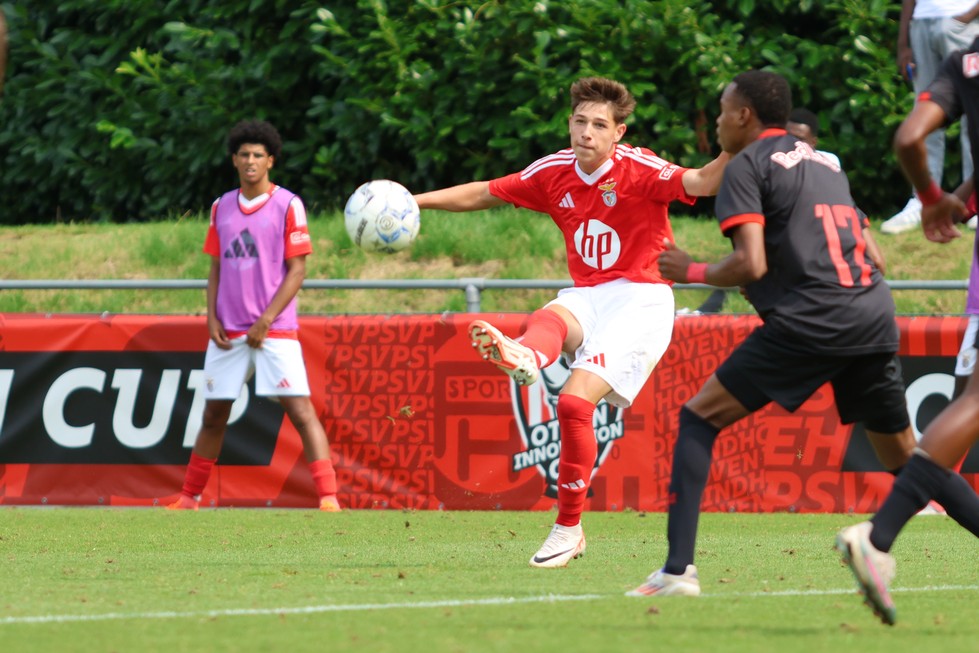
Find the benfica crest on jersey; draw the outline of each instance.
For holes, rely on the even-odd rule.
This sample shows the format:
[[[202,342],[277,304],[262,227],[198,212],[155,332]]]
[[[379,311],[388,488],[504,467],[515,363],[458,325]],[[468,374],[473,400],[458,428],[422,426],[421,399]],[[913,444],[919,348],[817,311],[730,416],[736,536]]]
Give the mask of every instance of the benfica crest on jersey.
[[[614,181],[610,181],[598,186],[602,192],[602,198],[605,204],[609,207],[614,207],[618,199],[614,190],[616,183]]]
[[[513,408],[520,434],[526,450],[518,451],[512,458],[512,468],[515,472],[535,466],[546,482],[545,496],[557,497],[558,468],[561,446],[557,412],[558,394],[571,373],[563,358],[542,370],[539,381],[529,386],[519,386],[511,380],[510,385]],[[624,436],[624,410],[602,401],[596,408],[593,421],[598,447],[593,476],[610,453],[614,441]]]

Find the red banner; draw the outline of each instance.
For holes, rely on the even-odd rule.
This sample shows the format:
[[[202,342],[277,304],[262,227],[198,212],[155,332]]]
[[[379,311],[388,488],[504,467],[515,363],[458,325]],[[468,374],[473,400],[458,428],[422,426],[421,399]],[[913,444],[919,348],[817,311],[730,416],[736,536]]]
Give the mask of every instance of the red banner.
[[[301,336],[315,405],[330,437],[343,507],[374,508],[543,510],[553,507],[560,442],[555,399],[569,371],[560,363],[548,367],[534,386],[519,387],[473,354],[465,329],[474,317],[487,318],[507,333],[518,334],[526,314],[493,315],[313,317],[301,319]],[[201,369],[207,336],[204,318],[182,317],[0,315],[0,504],[155,505],[176,496],[202,414]],[[772,406],[721,432],[703,506],[709,511],[874,511],[891,485],[891,477],[879,466],[862,429],[840,425],[830,389],[826,386],[792,415]],[[679,408],[759,322],[754,316],[678,316],[672,345],[632,407],[623,410],[601,403],[594,416],[599,450],[587,509],[663,511]],[[255,396],[250,384],[235,404],[221,456],[203,496],[204,505],[302,507],[317,505],[299,437],[277,403]],[[900,318],[902,361],[913,423],[919,431],[947,404],[952,390],[954,361],[966,322],[960,317]],[[974,487],[979,479],[979,453],[972,451],[963,464],[962,472]]]

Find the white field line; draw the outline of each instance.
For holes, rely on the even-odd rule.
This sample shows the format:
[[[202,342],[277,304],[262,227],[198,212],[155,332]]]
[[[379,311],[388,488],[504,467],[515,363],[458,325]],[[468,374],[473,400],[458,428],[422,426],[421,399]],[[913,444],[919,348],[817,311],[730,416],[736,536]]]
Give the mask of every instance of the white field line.
[[[54,614],[0,618],[0,626],[11,625],[105,621],[143,619],[194,619],[222,617],[285,615],[369,611],[396,609],[417,609],[455,607],[511,605],[521,604],[600,600],[614,598],[621,598],[623,594],[544,595],[529,597],[495,597],[480,599],[470,599],[390,603],[343,604],[272,608],[232,609],[201,611],[171,611],[122,613],[118,612],[86,615],[78,614]],[[855,587],[846,589],[808,590],[786,590],[739,593],[705,593],[701,598],[816,596],[853,594],[857,591]],[[956,591],[979,591],[979,585],[943,585],[912,588],[893,588],[891,593],[910,593]]]
[[[275,608],[233,609],[202,611],[173,611],[95,614],[91,615],[46,615],[0,618],[0,625],[102,621],[132,619],[170,619],[209,618],[225,616],[258,616],[382,610],[476,606],[597,600],[607,597],[602,595],[587,594],[585,595],[548,595],[518,598],[512,597],[497,597],[480,599],[428,601],[395,603],[319,605]]]

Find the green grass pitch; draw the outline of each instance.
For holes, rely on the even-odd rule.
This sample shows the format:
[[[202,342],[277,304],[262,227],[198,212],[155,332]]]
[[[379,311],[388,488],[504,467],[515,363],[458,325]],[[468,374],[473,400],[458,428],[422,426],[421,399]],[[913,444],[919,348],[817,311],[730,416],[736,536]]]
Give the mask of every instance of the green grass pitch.
[[[704,594],[698,598],[637,599],[624,596],[665,558],[665,515],[630,512],[585,514],[588,553],[562,570],[532,569],[526,563],[553,525],[552,513],[349,511],[335,515],[305,510],[225,509],[180,513],[149,509],[0,507],[0,641],[4,651],[113,652],[251,651],[498,652],[711,651],[849,651],[870,652],[974,651],[979,649],[979,563],[975,539],[944,516],[918,517],[896,544],[898,625],[883,627],[861,603],[848,570],[840,564],[831,544],[837,529],[861,519],[856,515],[707,514],[702,517],[697,561]]]

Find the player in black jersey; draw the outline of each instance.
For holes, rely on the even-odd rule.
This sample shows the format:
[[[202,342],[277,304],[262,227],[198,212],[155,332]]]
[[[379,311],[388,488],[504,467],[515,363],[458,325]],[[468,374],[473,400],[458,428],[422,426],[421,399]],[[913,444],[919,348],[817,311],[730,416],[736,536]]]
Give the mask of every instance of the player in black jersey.
[[[701,591],[693,559],[701,498],[708,478],[713,445],[721,429],[773,402],[792,412],[827,381],[831,384],[842,423],[861,422],[885,469],[896,471],[908,460],[914,445],[897,353],[899,340],[893,300],[879,270],[868,255],[863,232],[868,223],[859,215],[840,165],[784,131],[791,106],[791,94],[785,78],[767,71],[750,71],[737,76],[723,93],[716,131],[723,149],[731,155],[714,207],[722,232],[733,241],[733,253],[717,263],[697,263],[671,243],[658,259],[661,275],[679,282],[700,282],[723,287],[741,286],[764,322],[740,345],[681,409],[669,491],[668,556],[665,565],[628,594],[634,596],[697,595]],[[979,534],[979,499],[962,477],[954,478],[939,498],[949,515],[966,522]]]
[[[979,439],[979,380],[974,369],[963,394],[949,405],[929,424],[911,458],[897,478],[891,492],[874,518],[842,530],[837,537],[837,546],[857,580],[866,602],[885,623],[893,623],[896,615],[889,591],[895,564],[889,551],[903,526],[924,506],[959,476],[952,470]],[[922,226],[927,239],[937,242],[948,242],[961,234],[955,225],[970,216],[961,199],[974,180],[966,180],[955,193],[945,193],[931,177],[926,160],[925,136],[966,115],[974,161],[979,161],[979,45],[978,38],[968,49],[954,52],[946,59],[933,83],[922,93],[895,136],[895,150],[900,164],[922,203]]]

